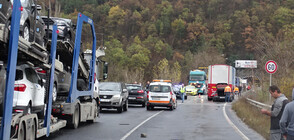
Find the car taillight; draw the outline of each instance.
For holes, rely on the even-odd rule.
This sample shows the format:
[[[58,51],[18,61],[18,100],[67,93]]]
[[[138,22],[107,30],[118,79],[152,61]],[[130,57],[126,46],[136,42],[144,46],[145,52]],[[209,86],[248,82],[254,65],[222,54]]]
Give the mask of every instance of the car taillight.
[[[23,92],[26,90],[26,85],[24,84],[15,84],[14,87],[14,91],[18,91]]]
[[[59,34],[59,30],[57,30],[56,33]]]
[[[94,84],[96,80],[96,73],[94,73]]]
[[[172,96],[172,92],[170,92],[171,97]]]
[[[44,70],[41,68],[37,68],[36,71],[38,73],[46,74],[46,70]]]
[[[144,91],[143,90],[139,90],[139,91],[136,92],[138,93],[144,93]]]
[[[147,98],[149,98],[149,91],[147,91]]]
[[[20,11],[23,11],[23,6],[21,6],[20,9]]]

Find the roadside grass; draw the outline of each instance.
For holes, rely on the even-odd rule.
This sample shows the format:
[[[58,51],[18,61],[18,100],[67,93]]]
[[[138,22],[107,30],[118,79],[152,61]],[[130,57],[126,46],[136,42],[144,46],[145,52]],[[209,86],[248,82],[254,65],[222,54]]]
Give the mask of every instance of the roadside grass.
[[[260,109],[257,108],[246,102],[246,100],[244,97],[233,103],[232,108],[236,113],[238,116],[244,122],[251,128],[257,132],[261,135],[266,139],[269,140],[270,132],[269,134],[270,124],[270,117],[267,116],[260,113]]]

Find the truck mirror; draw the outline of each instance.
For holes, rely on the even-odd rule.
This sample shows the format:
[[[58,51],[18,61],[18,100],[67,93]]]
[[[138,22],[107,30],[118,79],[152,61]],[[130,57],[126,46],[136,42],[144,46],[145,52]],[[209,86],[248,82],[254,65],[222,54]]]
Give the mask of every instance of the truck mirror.
[[[108,63],[106,62],[104,63],[103,74],[103,80],[107,79],[108,77]]]

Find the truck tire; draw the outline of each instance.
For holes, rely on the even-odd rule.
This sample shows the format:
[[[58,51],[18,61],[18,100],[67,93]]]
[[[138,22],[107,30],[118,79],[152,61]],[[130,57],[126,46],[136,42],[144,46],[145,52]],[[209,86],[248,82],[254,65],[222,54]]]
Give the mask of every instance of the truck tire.
[[[126,111],[128,110],[128,100],[126,100],[124,106],[123,105],[123,110]]]
[[[69,124],[71,128],[75,129],[79,127],[78,126],[80,121],[80,112],[79,114],[80,110],[79,105],[78,103],[75,108],[75,110],[71,118],[70,124]]]
[[[87,122],[92,123],[94,123],[96,118],[98,117],[98,112],[99,114],[98,110],[98,106],[96,100],[93,99],[94,107],[94,111],[93,116],[94,114],[94,119],[92,120],[87,120]]]
[[[30,131],[30,135],[29,140],[35,140],[36,138],[36,126],[35,119],[32,123]]]
[[[17,139],[20,140],[25,140],[25,127],[23,123],[21,122],[20,126],[18,130],[18,134]]]

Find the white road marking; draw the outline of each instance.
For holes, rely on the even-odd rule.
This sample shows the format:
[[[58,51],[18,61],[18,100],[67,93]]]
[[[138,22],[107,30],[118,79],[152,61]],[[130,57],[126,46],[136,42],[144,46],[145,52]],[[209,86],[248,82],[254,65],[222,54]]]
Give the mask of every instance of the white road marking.
[[[251,140],[241,132],[232,122],[227,115],[225,111],[225,108],[227,103],[225,103],[223,107],[223,113],[227,121],[235,130],[242,138],[244,140]]]
[[[134,128],[124,136],[119,140],[124,140],[129,136],[137,129],[141,126],[148,121],[162,112],[163,112],[163,110],[151,116],[144,121]]]

